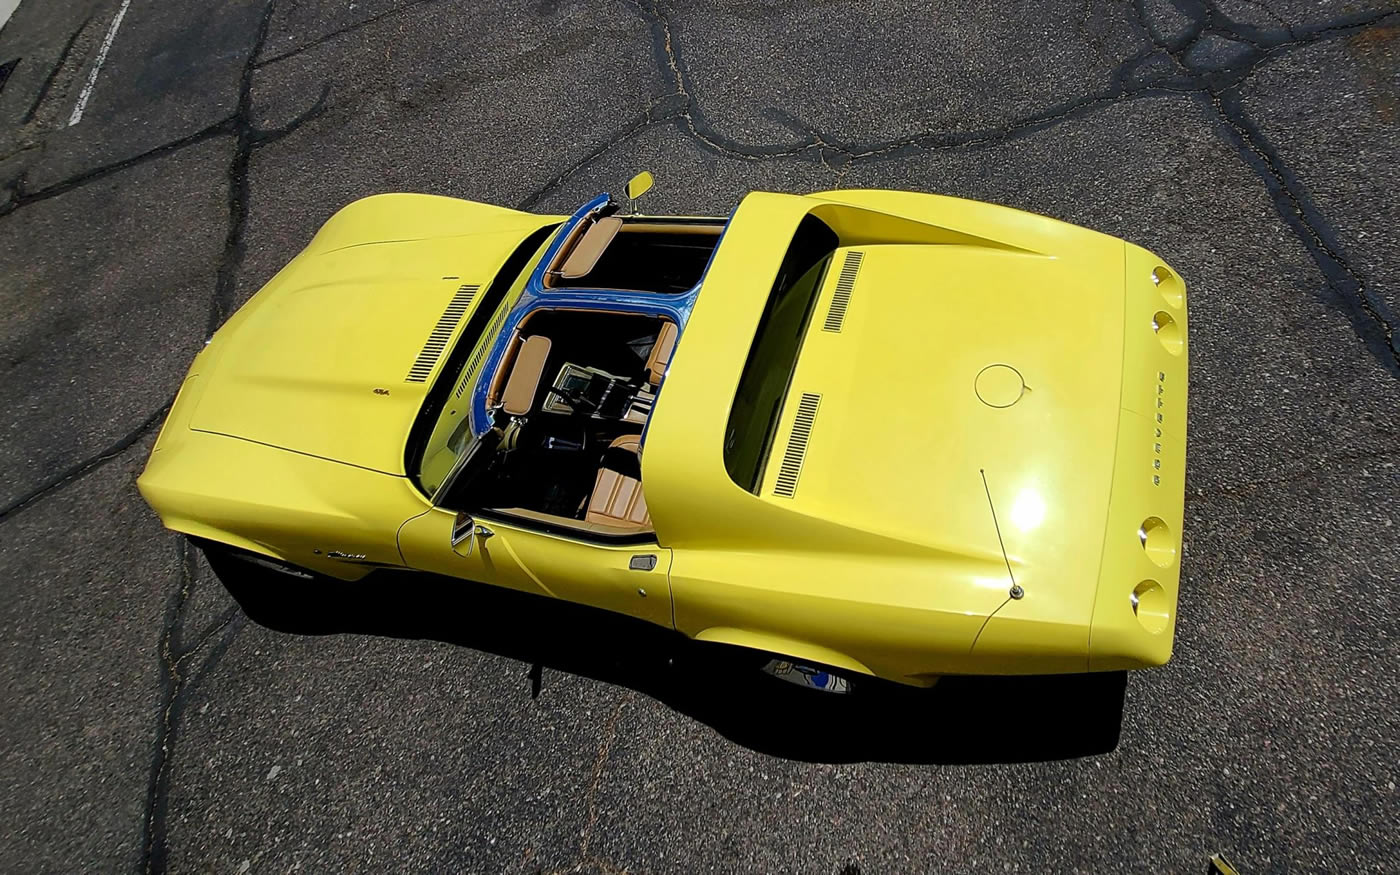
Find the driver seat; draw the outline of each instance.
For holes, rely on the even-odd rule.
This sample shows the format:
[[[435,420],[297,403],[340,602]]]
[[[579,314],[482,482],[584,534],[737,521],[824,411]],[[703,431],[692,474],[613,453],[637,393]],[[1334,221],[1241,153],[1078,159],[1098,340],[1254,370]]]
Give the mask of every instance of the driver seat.
[[[596,476],[594,488],[588,500],[584,521],[648,532],[652,527],[640,480],[640,434],[621,435],[611,443]]]

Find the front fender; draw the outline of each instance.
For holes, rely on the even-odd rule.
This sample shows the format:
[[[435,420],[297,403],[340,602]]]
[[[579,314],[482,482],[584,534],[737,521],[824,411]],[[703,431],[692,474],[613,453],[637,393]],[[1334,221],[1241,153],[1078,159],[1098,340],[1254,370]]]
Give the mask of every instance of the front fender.
[[[306,249],[306,253],[316,255],[358,245],[463,235],[520,228],[522,238],[535,228],[553,222],[562,221],[562,217],[541,216],[488,204],[435,195],[400,193],[389,193],[362,198],[343,207],[320,228]]]

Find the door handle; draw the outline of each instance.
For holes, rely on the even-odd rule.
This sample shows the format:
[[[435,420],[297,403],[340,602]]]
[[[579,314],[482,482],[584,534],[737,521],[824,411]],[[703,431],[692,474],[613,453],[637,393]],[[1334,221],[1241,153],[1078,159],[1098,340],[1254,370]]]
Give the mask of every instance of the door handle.
[[[636,571],[652,571],[657,565],[657,558],[655,554],[633,555],[629,563],[629,569]]]

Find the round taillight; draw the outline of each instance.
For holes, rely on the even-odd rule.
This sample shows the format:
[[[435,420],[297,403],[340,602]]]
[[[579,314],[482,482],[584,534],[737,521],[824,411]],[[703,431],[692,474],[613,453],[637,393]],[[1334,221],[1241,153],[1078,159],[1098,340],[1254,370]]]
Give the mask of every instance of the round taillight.
[[[1152,317],[1152,328],[1164,348],[1173,355],[1179,355],[1183,347],[1183,333],[1180,326],[1173,317],[1164,311],[1159,311]]]
[[[1141,582],[1131,592],[1130,601],[1134,615],[1146,631],[1152,634],[1159,634],[1167,629],[1172,621],[1166,593],[1157,582],[1149,579]]]
[[[1156,517],[1148,517],[1138,528],[1138,537],[1141,545],[1150,560],[1160,567],[1168,567],[1175,561],[1178,547],[1177,543],[1170,529],[1164,521]]]
[[[1168,305],[1174,309],[1180,310],[1184,305],[1184,282],[1165,266],[1157,266],[1151,273],[1151,280]]]

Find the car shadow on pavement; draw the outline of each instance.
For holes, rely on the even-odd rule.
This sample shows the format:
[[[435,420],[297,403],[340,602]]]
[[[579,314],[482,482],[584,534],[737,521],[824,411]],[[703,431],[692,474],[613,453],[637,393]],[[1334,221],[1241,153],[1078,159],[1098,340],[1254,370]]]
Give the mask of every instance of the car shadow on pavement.
[[[337,587],[337,597],[276,614],[254,611],[252,619],[280,631],[301,634],[357,634],[436,640],[518,660],[530,668],[521,674],[522,707],[535,695],[548,694],[549,671],[565,672],[636,690],[710,727],[737,744],[774,756],[810,762],[995,763],[1028,762],[1089,756],[1109,752],[1117,746],[1126,688],[1126,673],[1023,677],[944,677],[933,689],[919,689],[861,677],[849,695],[827,694],[776,679],[758,670],[768,656],[730,647],[693,642],[673,632],[642,621],[565,602],[431,575],[379,572],[358,583]]]

